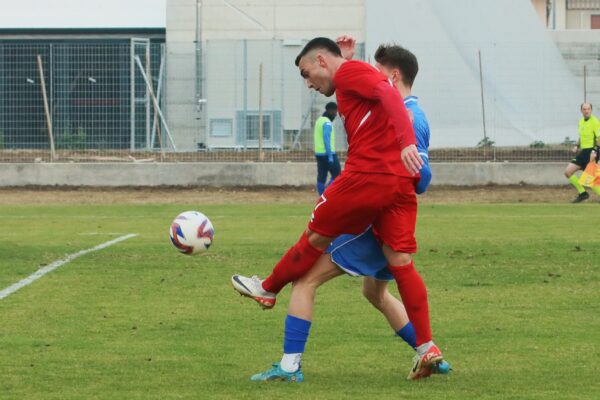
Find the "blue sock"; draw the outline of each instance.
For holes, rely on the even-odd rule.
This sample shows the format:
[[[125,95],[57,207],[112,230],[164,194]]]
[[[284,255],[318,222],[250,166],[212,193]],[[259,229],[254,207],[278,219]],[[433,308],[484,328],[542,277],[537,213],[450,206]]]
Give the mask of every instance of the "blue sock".
[[[395,333],[399,336],[408,344],[411,348],[416,349],[416,335],[412,322],[409,321],[405,326]]]
[[[317,190],[319,195],[322,195],[325,189],[325,183],[319,182],[317,182]]]
[[[284,345],[284,353],[288,354],[297,353],[303,353],[308,337],[311,324],[311,321],[304,320],[290,315],[287,315],[285,322]]]

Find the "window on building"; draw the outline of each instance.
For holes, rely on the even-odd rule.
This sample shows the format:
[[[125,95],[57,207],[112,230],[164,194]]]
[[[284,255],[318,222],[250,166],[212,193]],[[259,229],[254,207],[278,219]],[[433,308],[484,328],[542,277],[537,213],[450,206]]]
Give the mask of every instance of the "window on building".
[[[247,140],[258,140],[259,132],[259,114],[247,114],[246,117],[246,126]],[[263,141],[270,141],[272,137],[271,115],[267,114],[262,114],[263,128]]]
[[[591,10],[600,9],[600,0],[567,0],[567,4],[566,5],[568,10]]]
[[[233,123],[231,119],[210,119],[210,137],[231,137],[233,129],[232,128]]]

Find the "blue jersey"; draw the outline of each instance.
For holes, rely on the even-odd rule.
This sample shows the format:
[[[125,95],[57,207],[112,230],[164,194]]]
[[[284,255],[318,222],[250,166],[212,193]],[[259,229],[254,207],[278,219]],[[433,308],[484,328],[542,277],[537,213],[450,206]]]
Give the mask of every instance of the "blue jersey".
[[[415,133],[418,151],[423,156],[428,158],[428,151],[430,136],[430,128],[425,114],[418,104],[418,97],[414,96],[409,96],[404,99],[404,103],[407,109],[412,113],[413,119],[413,129]]]
[[[428,151],[430,136],[430,131],[428,122],[424,112],[420,107],[418,101],[418,97],[414,96],[407,96],[404,100],[405,105],[412,115],[413,119],[413,131],[414,129],[417,144],[417,148],[424,162],[424,164],[420,172],[421,178],[415,190],[417,194],[421,194],[426,191],[431,181],[432,176],[428,156]]]
[[[349,274],[355,276],[369,276],[379,280],[392,280],[393,276],[387,267],[387,261],[384,255],[380,244],[372,233],[371,227],[359,235],[344,234],[336,238],[325,252],[331,255],[331,260],[339,267]],[[425,192],[431,180],[431,172],[428,161],[428,151],[430,135],[429,125],[425,115],[418,103],[418,98],[414,96],[408,96],[403,100],[406,107],[413,115],[413,128],[415,133],[418,151],[425,163],[420,172],[421,178],[415,190],[418,195]]]

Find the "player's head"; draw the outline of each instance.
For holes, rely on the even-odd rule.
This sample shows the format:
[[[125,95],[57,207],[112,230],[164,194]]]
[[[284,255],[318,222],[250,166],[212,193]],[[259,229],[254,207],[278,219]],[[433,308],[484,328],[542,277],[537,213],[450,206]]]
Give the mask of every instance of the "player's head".
[[[333,83],[333,77],[339,66],[344,61],[339,47],[333,40],[322,37],[317,37],[308,42],[296,58],[295,65],[299,67],[301,76],[305,79],[307,86],[327,96],[331,96],[335,91],[335,87]]]
[[[592,112],[592,104],[587,102],[585,102],[581,104],[580,109],[583,116],[586,119],[590,117]]]
[[[336,103],[334,102],[328,102],[325,106],[325,111],[326,113],[331,115],[334,117],[336,116],[338,111],[338,107]]]
[[[375,52],[375,59],[377,63],[377,68],[389,78],[395,85],[399,82],[411,89],[418,72],[418,64],[416,56],[408,50],[398,45],[380,45]]]

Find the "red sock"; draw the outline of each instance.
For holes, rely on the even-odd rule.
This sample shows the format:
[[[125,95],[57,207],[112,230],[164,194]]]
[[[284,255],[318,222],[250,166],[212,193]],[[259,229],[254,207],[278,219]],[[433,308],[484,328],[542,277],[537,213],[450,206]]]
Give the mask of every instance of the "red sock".
[[[395,279],[403,302],[409,318],[415,329],[417,346],[432,340],[428,309],[427,292],[426,287],[422,279],[414,267],[412,260],[409,264],[402,266],[388,266]]]
[[[307,235],[305,231],[294,246],[292,246],[276,265],[270,276],[266,278],[262,285],[265,290],[270,292],[277,293],[287,284],[296,280],[310,270],[324,251],[317,248],[309,243]]]

